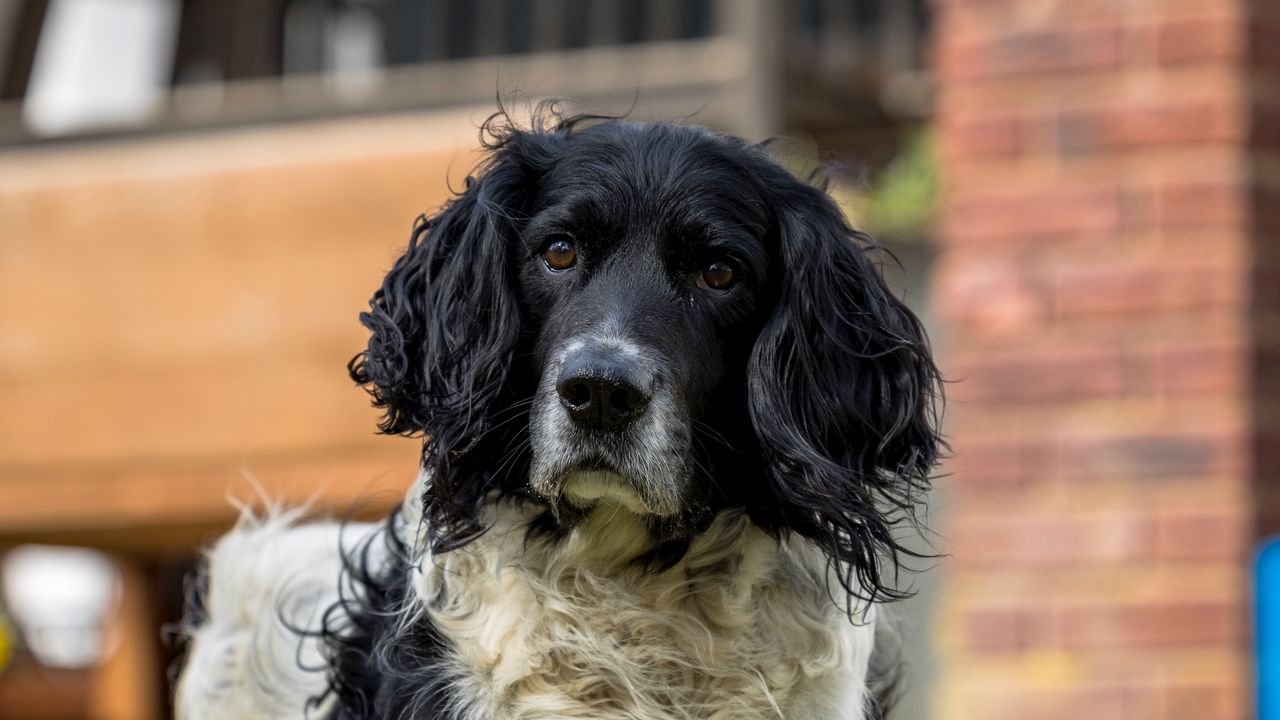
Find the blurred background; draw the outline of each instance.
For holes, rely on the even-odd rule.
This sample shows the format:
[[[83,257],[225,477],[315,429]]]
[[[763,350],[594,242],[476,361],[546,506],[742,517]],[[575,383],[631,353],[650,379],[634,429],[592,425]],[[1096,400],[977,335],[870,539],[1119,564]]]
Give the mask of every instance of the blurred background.
[[[903,580],[920,594],[895,609],[910,666],[900,720],[1274,719],[1280,707],[1259,704],[1279,628],[1255,601],[1255,548],[1280,525],[1280,212],[1280,3],[1258,0],[77,0],[0,0],[0,718],[152,719],[169,716],[167,679],[186,573],[200,547],[235,521],[232,499],[313,500],[318,512],[371,518],[387,511],[415,475],[417,442],[373,435],[375,414],[343,369],[365,340],[356,316],[407,238],[414,216],[439,206],[476,161],[477,129],[501,95],[514,109],[553,96],[584,110],[693,121],[757,140],[780,134],[779,156],[800,169],[831,159],[843,167],[833,191],[854,223],[876,234],[902,261],[885,273],[926,320],[952,391],[946,424],[955,448],[928,514],[942,558],[932,572]]]

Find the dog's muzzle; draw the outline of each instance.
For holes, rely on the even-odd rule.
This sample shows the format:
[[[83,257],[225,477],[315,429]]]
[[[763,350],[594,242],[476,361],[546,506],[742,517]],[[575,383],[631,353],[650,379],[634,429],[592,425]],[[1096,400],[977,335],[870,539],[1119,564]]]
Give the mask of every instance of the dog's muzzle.
[[[669,516],[679,512],[686,471],[684,459],[688,450],[687,420],[668,383],[664,383],[659,372],[661,359],[632,342],[613,336],[586,336],[570,340],[549,360],[535,400],[531,421],[533,457],[530,480],[532,490],[554,502],[563,500],[584,507],[606,500],[646,514]]]

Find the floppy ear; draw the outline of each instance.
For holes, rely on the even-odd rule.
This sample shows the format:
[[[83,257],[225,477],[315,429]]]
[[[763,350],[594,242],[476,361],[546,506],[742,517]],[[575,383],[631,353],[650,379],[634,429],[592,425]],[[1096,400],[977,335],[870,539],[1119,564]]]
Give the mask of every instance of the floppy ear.
[[[404,254],[397,259],[360,319],[371,333],[367,349],[353,358],[348,367],[351,377],[370,392],[374,405],[386,412],[378,426],[384,434],[425,435],[424,464],[434,470],[436,484],[450,482],[448,466],[452,458],[460,457],[488,428],[495,401],[502,391],[519,341],[520,318],[509,263],[519,219],[525,215],[531,184],[518,146],[533,136],[512,131],[490,146],[494,151],[478,178],[468,177],[464,190],[431,219],[419,218]]]
[[[913,512],[945,445],[938,432],[941,381],[919,319],[888,290],[876,265],[869,259],[870,239],[850,228],[829,195],[793,180],[778,189],[780,208],[777,220],[783,273],[777,304],[753,350],[748,372],[752,421],[763,448],[781,524],[812,540],[828,553],[849,596],[878,601],[902,596],[883,574],[882,563],[889,562],[896,571],[900,554],[911,554],[894,534],[897,523],[914,520]]]

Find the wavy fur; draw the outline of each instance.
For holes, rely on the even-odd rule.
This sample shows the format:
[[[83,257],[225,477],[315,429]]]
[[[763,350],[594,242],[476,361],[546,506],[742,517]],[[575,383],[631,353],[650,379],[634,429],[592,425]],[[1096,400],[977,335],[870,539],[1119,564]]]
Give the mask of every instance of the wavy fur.
[[[523,129],[499,113],[481,135],[490,155],[460,193],[431,218],[423,218],[361,318],[371,339],[348,369],[383,411],[382,432],[423,437],[422,480],[380,531],[316,564],[332,581],[313,593],[330,607],[299,635],[322,659],[327,681],[315,687],[312,708],[333,718],[626,718],[881,717],[885,706],[873,698],[893,663],[872,663],[875,604],[900,597],[901,526],[916,527],[915,512],[945,445],[938,431],[942,384],[919,321],[887,288],[876,265],[877,246],[850,226],[825,192],[791,176],[759,146],[692,126],[560,114],[549,107]],[[641,419],[605,433],[565,414],[560,397],[564,372],[590,363],[646,382],[630,388],[650,401]],[[697,278],[708,262],[730,263],[736,283],[712,290]],[[553,269],[540,259],[551,242],[576,248],[576,264]],[[217,694],[189,676],[207,671],[200,656],[183,684],[205,700]],[[213,564],[211,588],[227,581]]]

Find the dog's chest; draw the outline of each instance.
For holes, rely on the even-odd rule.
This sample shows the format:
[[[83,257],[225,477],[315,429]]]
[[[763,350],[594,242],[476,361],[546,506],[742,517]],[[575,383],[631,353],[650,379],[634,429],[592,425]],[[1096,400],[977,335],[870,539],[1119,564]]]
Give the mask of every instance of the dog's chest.
[[[664,572],[625,571],[595,562],[611,538],[592,538],[592,546],[567,546],[531,552],[511,534],[449,554],[423,575],[423,597],[435,597],[427,612],[455,649],[448,671],[471,703],[474,716],[528,720],[558,718],[691,718],[860,717],[862,681],[870,648],[869,626],[852,626],[836,609],[824,590],[823,569],[802,553],[790,552],[740,518],[725,518],[695,543],[682,563]]]

